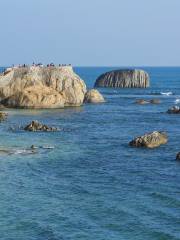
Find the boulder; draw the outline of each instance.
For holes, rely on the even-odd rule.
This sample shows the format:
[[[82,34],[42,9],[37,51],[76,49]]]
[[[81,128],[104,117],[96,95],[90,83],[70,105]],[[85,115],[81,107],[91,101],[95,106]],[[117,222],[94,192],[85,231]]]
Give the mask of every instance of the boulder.
[[[33,66],[29,67],[25,67],[13,68],[7,72],[5,76],[0,76],[0,104],[2,104],[6,107],[19,108],[63,108],[67,106],[79,106],[83,104],[84,97],[86,92],[86,86],[83,80],[81,80],[79,76],[75,74],[71,66],[53,67],[48,67]]]
[[[95,83],[95,87],[104,87],[123,88],[145,88],[149,87],[150,83],[150,78],[147,72],[137,69],[126,69],[124,70],[117,70],[108,72],[103,74],[98,77]]]
[[[87,91],[85,95],[84,102],[87,103],[100,103],[105,102],[104,98],[99,91],[95,89],[90,89],[92,90]]]
[[[178,106],[173,106],[172,108],[168,109],[167,113],[170,114],[180,114],[180,107]]]
[[[180,160],[180,151],[176,156],[176,160]]]
[[[139,147],[154,148],[159,146],[163,144],[166,144],[168,140],[167,134],[165,132],[161,132],[155,131],[154,132],[146,134],[142,136],[137,137],[129,143],[129,145],[135,147]]]
[[[3,112],[0,112],[0,122],[6,120],[8,114]]]
[[[43,131],[48,132],[57,131],[58,129],[54,127],[50,127],[46,125],[39,123],[41,122],[36,121],[32,121],[31,123],[27,125],[24,129],[26,131],[30,131],[34,132],[39,131]]]

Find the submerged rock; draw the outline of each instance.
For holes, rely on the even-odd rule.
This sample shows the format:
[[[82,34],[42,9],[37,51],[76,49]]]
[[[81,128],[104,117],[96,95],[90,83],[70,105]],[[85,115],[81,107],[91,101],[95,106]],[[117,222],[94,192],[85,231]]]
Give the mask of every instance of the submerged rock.
[[[145,88],[149,87],[150,83],[150,79],[148,73],[144,72],[146,71],[135,69],[126,69],[124,70],[117,70],[105,73],[98,77],[98,78],[95,83],[95,87],[104,87],[123,88]]]
[[[101,93],[97,90],[96,89],[92,89],[88,91],[87,91],[85,95],[84,102],[87,103],[100,103],[105,102],[105,100]]]
[[[7,119],[7,115],[9,114],[2,112],[0,112],[0,122],[3,121],[5,121]]]
[[[158,99],[151,99],[149,102],[152,104],[160,104],[162,102]]]
[[[144,104],[160,104],[160,100],[158,99],[145,100],[143,99],[138,99],[138,101],[137,99],[135,103],[143,105]]]
[[[138,147],[142,147],[153,148],[157,147],[163,144],[166,144],[168,140],[167,134],[165,132],[161,132],[155,131],[154,132],[146,134],[142,136],[137,137],[128,144],[131,146]]]
[[[135,103],[143,105],[145,104],[149,104],[149,101],[142,99],[138,99],[138,101],[137,99]]]
[[[43,131],[48,132],[53,131],[57,131],[58,129],[54,127],[50,127],[46,125],[39,123],[41,122],[36,121],[32,121],[31,123],[27,125],[24,129],[26,131],[34,131],[32,132],[39,131]]]
[[[0,151],[0,155],[24,155],[35,154],[39,152],[35,151],[35,149],[22,149],[14,148],[10,149],[6,148],[8,149],[4,148],[1,148]]]
[[[167,113],[170,114],[180,114],[180,107],[178,106],[173,106],[172,108],[168,109]]]
[[[54,67],[44,67],[32,66],[30,67],[26,67],[12,68],[7,71],[5,75],[0,75],[0,103],[6,107],[19,108],[63,108],[67,106],[79,106],[83,104],[84,96],[86,92],[86,86],[83,80],[81,80],[79,76],[74,73],[72,66]]]
[[[180,151],[176,156],[176,160],[180,160]]]

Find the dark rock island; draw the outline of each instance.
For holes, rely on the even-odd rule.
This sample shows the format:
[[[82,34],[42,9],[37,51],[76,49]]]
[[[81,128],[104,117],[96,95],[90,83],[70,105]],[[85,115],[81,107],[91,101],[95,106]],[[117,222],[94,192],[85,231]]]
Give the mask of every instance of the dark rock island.
[[[122,88],[146,88],[150,86],[150,78],[147,72],[146,72],[142,70],[134,69],[125,69],[123,70],[117,70],[108,72],[98,77],[95,83],[95,87],[103,87]]]

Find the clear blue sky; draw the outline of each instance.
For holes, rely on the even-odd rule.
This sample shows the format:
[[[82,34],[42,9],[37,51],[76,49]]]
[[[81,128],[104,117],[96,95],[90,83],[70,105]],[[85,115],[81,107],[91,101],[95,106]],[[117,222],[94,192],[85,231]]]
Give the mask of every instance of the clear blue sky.
[[[180,66],[180,0],[0,0],[0,65],[37,62],[72,63],[73,65],[90,66],[100,65],[103,66],[143,66],[147,65],[152,66],[173,65]]]

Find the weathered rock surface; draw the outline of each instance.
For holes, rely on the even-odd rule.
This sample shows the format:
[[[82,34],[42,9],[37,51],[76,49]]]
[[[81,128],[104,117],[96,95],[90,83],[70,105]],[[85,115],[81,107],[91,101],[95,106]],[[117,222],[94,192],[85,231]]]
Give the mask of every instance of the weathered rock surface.
[[[97,90],[96,89],[92,89],[88,91],[87,91],[85,95],[84,102],[87,103],[100,103],[105,102],[105,100],[101,93]]]
[[[142,70],[136,70],[138,69],[130,70],[117,70],[105,73],[100,76],[99,76],[95,83],[95,87],[104,87],[123,88],[145,88],[149,87],[150,83],[150,79],[148,73]]]
[[[166,144],[168,140],[167,134],[165,132],[161,132],[155,131],[154,132],[140,136],[136,138],[129,143],[130,146],[138,147],[142,147],[153,148],[157,147],[163,144]]]
[[[180,160],[180,151],[176,156],[176,160]]]
[[[31,123],[27,125],[24,129],[26,131],[33,131],[31,132],[39,131],[43,131],[48,132],[53,131],[57,131],[58,129],[54,127],[50,127],[46,125],[39,123],[41,122],[36,121],[32,121]]]
[[[79,106],[83,104],[84,96],[86,92],[86,86],[83,80],[81,80],[79,76],[75,74],[71,66],[61,67],[35,67],[25,67],[15,68],[9,69],[5,75],[0,75],[0,103],[7,107],[34,108],[62,108],[68,106]]]
[[[143,99],[138,99],[138,101],[137,99],[135,103],[143,105],[144,104],[160,104],[160,100],[158,99],[145,100]]]
[[[180,107],[176,106],[173,107],[169,109],[168,109],[167,113],[172,114],[180,114]]]
[[[9,114],[2,112],[0,112],[0,122],[6,120],[7,119],[7,115]]]

